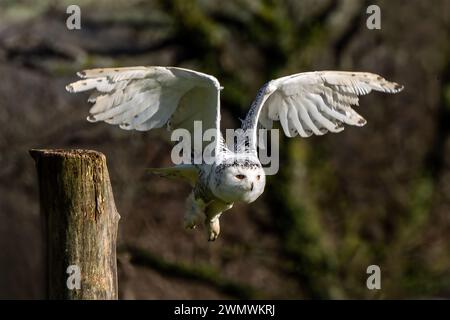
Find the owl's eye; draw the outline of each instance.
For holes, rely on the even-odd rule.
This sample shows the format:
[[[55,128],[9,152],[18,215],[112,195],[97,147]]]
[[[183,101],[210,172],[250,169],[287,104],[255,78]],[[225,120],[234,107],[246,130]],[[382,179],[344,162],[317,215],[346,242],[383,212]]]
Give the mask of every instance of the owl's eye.
[[[260,180],[260,175],[257,175],[256,179],[259,180]]]
[[[245,175],[239,174],[235,176],[237,179],[241,180],[245,178]]]

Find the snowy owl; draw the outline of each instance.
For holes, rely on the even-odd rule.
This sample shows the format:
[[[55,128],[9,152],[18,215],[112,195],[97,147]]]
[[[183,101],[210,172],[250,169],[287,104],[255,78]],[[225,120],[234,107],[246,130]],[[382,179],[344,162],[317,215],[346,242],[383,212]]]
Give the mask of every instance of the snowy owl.
[[[222,88],[216,78],[210,75],[182,68],[149,66],[144,67],[104,68],[87,70],[76,73],[83,79],[66,86],[69,93],[95,90],[88,99],[92,104],[87,120],[91,122],[103,121],[118,126],[122,129],[144,131],[165,126],[171,131],[181,127],[192,133],[194,121],[201,121],[203,129],[213,129],[216,134],[213,151],[214,159],[213,163],[186,163],[167,168],[149,169],[151,173],[169,177],[181,178],[191,183],[192,191],[187,200],[187,208],[184,219],[185,227],[194,228],[204,221],[209,241],[213,241],[218,237],[220,230],[219,217],[225,211],[231,208],[236,200],[250,203],[256,200],[264,191],[266,176],[258,157],[258,127],[271,129],[274,121],[279,121],[284,132],[289,137],[299,136],[306,137],[344,130],[343,124],[363,126],[367,121],[352,109],[352,105],[358,105],[358,96],[367,94],[373,90],[390,93],[398,93],[404,86],[386,80],[379,75],[363,72],[322,71],[300,73],[283,77],[267,82],[258,92],[241,126],[239,143],[233,148],[227,147],[220,130],[220,92]]]

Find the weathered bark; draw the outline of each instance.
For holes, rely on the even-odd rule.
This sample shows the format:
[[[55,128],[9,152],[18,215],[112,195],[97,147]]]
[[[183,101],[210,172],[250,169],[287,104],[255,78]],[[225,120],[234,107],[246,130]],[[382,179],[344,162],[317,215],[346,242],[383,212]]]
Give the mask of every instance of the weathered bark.
[[[30,154],[35,159],[39,182],[41,211],[44,221],[44,228],[46,233],[47,275],[47,294],[50,299],[118,299],[116,256],[116,242],[118,221],[120,217],[116,209],[106,163],[106,157],[99,152],[86,150],[31,150]],[[78,266],[81,275],[80,290],[67,284],[70,274],[69,266]]]

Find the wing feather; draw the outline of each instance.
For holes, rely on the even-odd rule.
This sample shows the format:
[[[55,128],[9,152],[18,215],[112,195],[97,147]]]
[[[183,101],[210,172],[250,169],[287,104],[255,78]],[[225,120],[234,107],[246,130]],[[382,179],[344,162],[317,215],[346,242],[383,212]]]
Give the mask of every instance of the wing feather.
[[[321,135],[323,134],[320,129],[316,126],[311,118],[309,113],[305,104],[298,104],[297,107],[302,120],[303,120],[310,132],[311,131],[317,135]]]
[[[366,120],[351,107],[359,105],[358,96],[367,94],[374,90],[389,93],[396,93],[401,91],[404,87],[394,82],[390,82],[378,75],[365,72],[322,71],[295,74],[270,81],[261,88],[242,125],[244,131],[252,130],[252,151],[256,150],[257,132],[257,125],[259,121],[265,128],[271,128],[273,121],[280,121],[284,132],[288,136],[294,136],[298,132],[300,136],[307,137],[313,134],[322,135],[327,132],[339,132],[343,130],[343,123],[356,126],[362,126],[366,124]]]
[[[288,108],[287,104],[283,101],[281,101],[278,112],[279,119],[283,130],[288,137],[290,137],[292,136],[289,129],[288,120]]]
[[[336,126],[332,122],[322,115],[322,113],[318,111],[317,105],[313,103],[309,100],[306,98],[302,100],[303,104],[307,106],[306,107],[309,113],[314,118],[316,122],[324,127],[328,130],[332,132],[336,132],[335,129]],[[325,128],[320,132],[324,132]]]
[[[305,129],[304,131],[304,126],[302,125],[300,120],[299,117],[298,112],[294,105],[293,104],[289,104],[289,116],[292,121],[292,123],[298,133],[301,137],[309,137],[311,134],[306,133]]]
[[[191,131],[193,127],[193,121],[197,120],[202,122],[204,130],[212,128],[220,135],[220,110],[219,97],[220,85],[216,78],[206,74],[187,69],[172,67],[141,67],[109,68],[100,68],[81,71],[76,74],[83,79],[65,86],[68,92],[80,92],[95,90],[90,96],[88,101],[93,104],[89,111],[88,121],[93,122],[103,121],[113,125],[119,125],[121,129],[143,131],[162,127],[170,122],[173,117],[176,124],[171,123],[171,128],[185,128]],[[182,99],[187,96],[190,99]],[[195,95],[190,93],[195,91]]]

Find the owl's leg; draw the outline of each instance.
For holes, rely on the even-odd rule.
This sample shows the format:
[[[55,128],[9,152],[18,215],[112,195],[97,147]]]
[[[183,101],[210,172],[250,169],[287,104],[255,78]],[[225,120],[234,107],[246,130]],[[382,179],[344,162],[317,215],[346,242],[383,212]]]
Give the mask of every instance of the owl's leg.
[[[207,204],[200,198],[196,199],[193,191],[189,196],[186,201],[187,206],[184,218],[184,224],[185,228],[193,229],[202,222],[205,213],[205,209]]]
[[[231,209],[234,203],[227,203],[217,200],[215,200],[208,204],[205,211],[206,217],[205,224],[207,229],[208,237],[208,241],[212,241],[216,240],[220,232],[220,224],[219,219],[222,213],[227,210]]]

